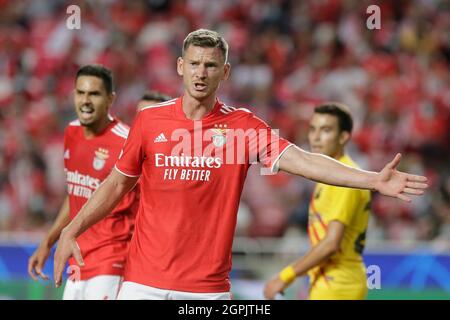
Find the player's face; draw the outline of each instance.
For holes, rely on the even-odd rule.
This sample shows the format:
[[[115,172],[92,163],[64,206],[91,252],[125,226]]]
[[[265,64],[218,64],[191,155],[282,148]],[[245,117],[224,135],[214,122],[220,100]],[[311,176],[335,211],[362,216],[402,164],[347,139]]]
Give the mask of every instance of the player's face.
[[[311,151],[315,153],[320,153],[335,158],[342,155],[345,144],[349,138],[349,133],[344,131],[340,131],[339,127],[338,119],[335,115],[315,113],[314,114],[310,122],[308,137]]]
[[[230,70],[230,65],[226,63],[223,55],[219,48],[200,47],[198,46],[190,45],[185,51],[183,57],[178,58],[177,65],[178,74],[182,76],[185,89],[190,96],[199,101],[202,101],[210,97],[215,95],[221,81],[228,78]]]
[[[114,94],[108,95],[104,86],[102,79],[94,76],[79,76],[76,81],[74,93],[75,107],[76,112],[81,125],[88,127],[94,127],[101,123],[103,123],[108,116],[108,111],[113,100]]]

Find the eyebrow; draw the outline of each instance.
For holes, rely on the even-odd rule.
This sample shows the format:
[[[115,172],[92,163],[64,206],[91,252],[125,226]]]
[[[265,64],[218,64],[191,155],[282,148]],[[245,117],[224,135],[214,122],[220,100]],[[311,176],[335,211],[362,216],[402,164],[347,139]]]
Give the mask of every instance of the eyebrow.
[[[89,94],[101,94],[101,91],[97,90],[87,91],[80,89],[76,89],[76,92],[80,93],[84,93],[87,92]]]
[[[318,126],[310,125],[309,126],[310,130],[311,128],[324,129],[332,129],[333,127],[329,125]]]
[[[218,62],[212,61],[205,61],[204,64],[208,66],[218,66],[219,64]],[[200,61],[198,60],[191,59],[187,59],[188,63],[200,63]]]

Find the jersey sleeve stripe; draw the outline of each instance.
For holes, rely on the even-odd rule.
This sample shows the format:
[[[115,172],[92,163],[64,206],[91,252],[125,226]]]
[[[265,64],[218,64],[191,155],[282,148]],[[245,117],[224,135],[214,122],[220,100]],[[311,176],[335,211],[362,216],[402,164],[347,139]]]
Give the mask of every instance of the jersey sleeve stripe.
[[[122,126],[118,125],[116,125],[113,129],[117,130],[117,131],[122,133],[126,135],[128,135],[129,131],[129,130]]]
[[[287,145],[280,153],[274,161],[271,167],[271,171],[272,173],[276,173],[278,170],[278,162],[281,157],[286,151],[286,150],[292,146],[294,146],[295,145],[291,143]]]
[[[122,171],[119,169],[118,168],[116,164],[114,168],[116,169],[114,170],[116,170],[123,175],[125,175],[125,176],[134,178],[136,177],[140,177],[140,173],[139,175],[133,175],[127,174]]]
[[[227,111],[231,112],[235,110],[231,109],[233,108],[225,105],[221,105],[223,106],[221,107]]]
[[[129,128],[123,124],[121,123],[119,123],[115,126],[122,129],[127,132],[129,132]]]
[[[248,113],[252,113],[249,109],[245,108],[238,108],[235,110],[247,112]]]
[[[121,138],[127,139],[128,137],[128,135],[123,133],[119,131],[114,128],[110,130],[112,131],[110,132],[112,132],[118,136],[123,137]]]
[[[313,225],[312,225],[308,228],[312,228],[311,229],[316,240],[316,242],[319,242],[321,240],[317,232],[317,231]]]
[[[252,113],[249,109],[243,108],[236,108],[231,106],[223,105],[222,105],[221,109],[222,113],[226,113],[225,114],[236,111],[243,111],[247,113]]]
[[[316,209],[314,202],[314,197],[313,199],[314,194],[313,192],[310,202],[310,204],[312,212],[318,219],[324,230],[325,231],[327,231],[327,227],[328,227],[326,223],[322,220],[322,218],[320,214]]]
[[[174,105],[175,103],[175,101],[169,102],[169,101],[164,103],[158,104],[150,105],[142,108],[140,111],[141,113],[144,110],[152,108],[162,107],[167,106]]]
[[[112,129],[123,134],[129,134],[127,133],[129,132],[124,129],[118,126],[116,126]]]

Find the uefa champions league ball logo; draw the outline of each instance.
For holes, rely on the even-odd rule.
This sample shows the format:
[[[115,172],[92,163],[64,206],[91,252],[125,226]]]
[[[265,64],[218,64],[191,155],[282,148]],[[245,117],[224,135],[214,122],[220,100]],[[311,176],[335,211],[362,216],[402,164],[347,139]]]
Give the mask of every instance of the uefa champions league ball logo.
[[[100,148],[96,151],[95,152],[95,156],[93,162],[93,168],[98,171],[103,169],[106,161],[109,157],[109,151],[106,149]]]

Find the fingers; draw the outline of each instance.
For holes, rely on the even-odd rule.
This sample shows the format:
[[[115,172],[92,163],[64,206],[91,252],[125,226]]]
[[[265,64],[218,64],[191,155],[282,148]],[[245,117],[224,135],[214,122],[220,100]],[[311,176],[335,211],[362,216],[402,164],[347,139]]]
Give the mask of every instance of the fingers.
[[[63,269],[65,265],[65,261],[62,261],[62,260],[59,256],[55,255],[54,264],[54,281],[55,285],[57,288],[61,286],[62,279],[62,275]]]
[[[269,300],[273,300],[275,295],[274,293],[269,290],[266,290],[264,294],[265,298]]]
[[[406,183],[406,187],[418,189],[424,189],[428,188],[428,184],[424,183],[416,182],[407,181]]]
[[[42,267],[43,266],[39,265],[35,268],[37,275],[39,275],[43,280],[47,280],[49,279],[47,275],[45,275],[42,271]]]
[[[271,283],[267,283],[264,289],[264,294],[265,298],[269,300],[273,300],[275,295],[273,288]]]
[[[405,188],[403,191],[404,193],[414,195],[421,195],[425,192],[423,190],[411,188]]]
[[[403,194],[399,194],[398,196],[397,194],[397,198],[406,202],[411,202],[411,199]]]
[[[34,258],[33,256],[29,259],[28,266],[28,273],[33,280],[36,281],[38,280],[34,273],[34,267],[37,262]]]
[[[399,153],[397,153],[394,159],[389,163],[388,163],[387,167],[390,169],[395,169],[398,165],[400,162],[401,158],[401,154]]]
[[[73,247],[73,251],[72,252],[75,259],[78,265],[82,267],[84,266],[84,261],[82,257],[80,249],[77,243],[75,242]]]
[[[29,260],[28,267],[28,273],[32,278],[34,281],[38,281],[38,276],[42,278],[44,280],[48,280],[49,278],[42,272],[43,262],[39,260],[40,259],[32,256]]]
[[[409,174],[407,177],[407,180],[413,182],[421,182],[427,186],[429,185],[423,183],[428,181],[427,177],[423,176],[413,175]]]

